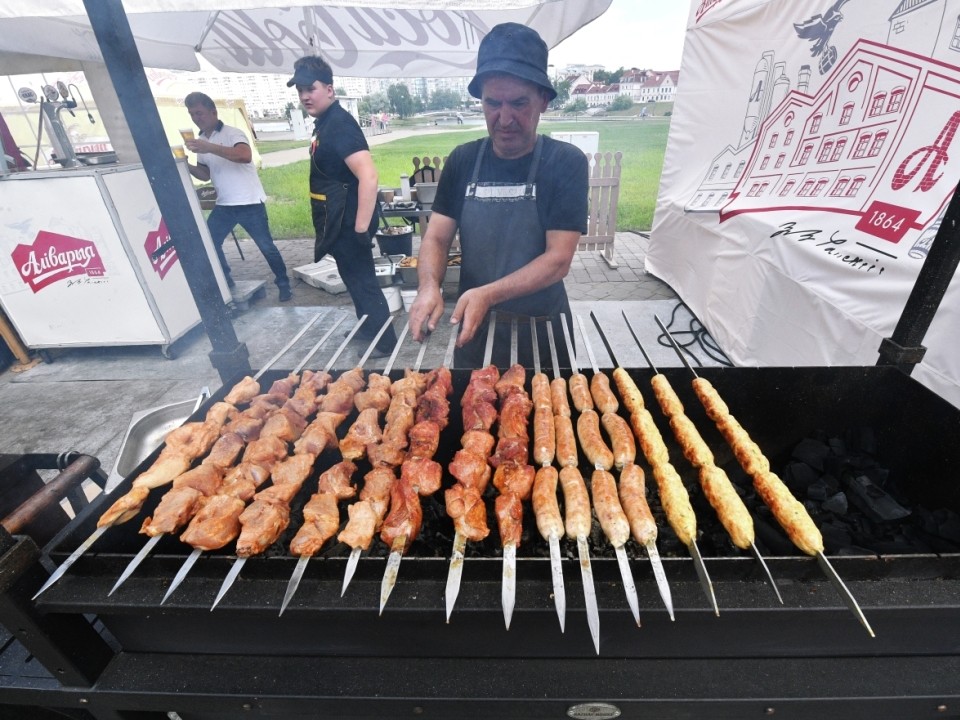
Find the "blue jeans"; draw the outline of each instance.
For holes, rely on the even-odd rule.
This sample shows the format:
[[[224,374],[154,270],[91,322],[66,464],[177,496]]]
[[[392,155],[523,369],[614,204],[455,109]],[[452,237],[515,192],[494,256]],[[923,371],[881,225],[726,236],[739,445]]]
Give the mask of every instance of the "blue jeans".
[[[230,206],[217,204],[211,212],[207,220],[208,228],[224,273],[230,279],[230,269],[223,252],[222,246],[225,238],[238,224],[249,234],[264,257],[275,276],[275,282],[279,288],[289,288],[289,281],[284,261],[274,242],[269,227],[265,203]]]

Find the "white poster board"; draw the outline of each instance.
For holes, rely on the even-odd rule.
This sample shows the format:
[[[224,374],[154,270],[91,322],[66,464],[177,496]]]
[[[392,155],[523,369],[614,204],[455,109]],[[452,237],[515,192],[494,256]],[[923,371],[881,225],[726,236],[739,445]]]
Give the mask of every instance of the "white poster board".
[[[960,0],[693,0],[646,269],[671,284],[738,366],[873,365],[882,340],[892,334],[960,175],[960,11]],[[960,407],[960,316],[960,283],[954,280],[923,343],[929,350],[913,376]]]

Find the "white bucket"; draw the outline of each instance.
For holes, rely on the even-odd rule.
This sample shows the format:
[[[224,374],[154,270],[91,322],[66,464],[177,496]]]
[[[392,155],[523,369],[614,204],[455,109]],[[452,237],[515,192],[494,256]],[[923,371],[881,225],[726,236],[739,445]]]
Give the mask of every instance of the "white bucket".
[[[402,300],[403,307],[405,312],[409,313],[411,307],[417,295],[417,288],[412,289],[400,289],[400,296]]]
[[[403,307],[403,303],[401,299],[400,289],[396,286],[390,286],[381,288],[388,305],[390,313],[397,312]]]

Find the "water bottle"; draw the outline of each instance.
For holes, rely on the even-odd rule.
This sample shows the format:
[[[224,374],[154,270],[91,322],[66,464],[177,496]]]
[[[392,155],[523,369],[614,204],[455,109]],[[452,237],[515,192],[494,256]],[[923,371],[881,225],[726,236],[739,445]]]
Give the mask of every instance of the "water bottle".
[[[400,177],[401,185],[401,196],[403,201],[409,201],[411,188],[408,175],[402,173]]]

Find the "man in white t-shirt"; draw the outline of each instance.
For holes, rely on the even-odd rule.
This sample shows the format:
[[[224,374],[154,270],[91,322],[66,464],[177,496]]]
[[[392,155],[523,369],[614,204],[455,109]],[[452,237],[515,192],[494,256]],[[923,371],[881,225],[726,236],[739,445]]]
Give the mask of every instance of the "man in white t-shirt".
[[[193,121],[200,130],[200,138],[185,141],[186,148],[197,154],[197,165],[188,165],[191,175],[201,180],[211,180],[217,192],[217,201],[206,222],[230,288],[234,285],[222,247],[224,239],[239,224],[252,238],[274,273],[281,303],[291,298],[290,285],[284,261],[274,242],[269,227],[265,203],[266,196],[252,160],[252,152],[247,136],[238,128],[226,125],[219,120],[215,102],[204,93],[194,92],[186,96],[184,101]]]

